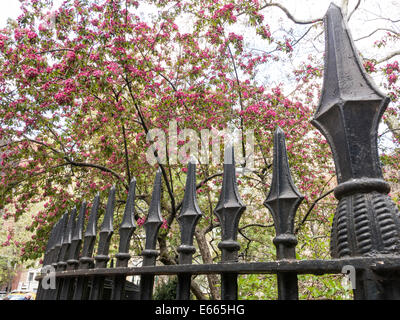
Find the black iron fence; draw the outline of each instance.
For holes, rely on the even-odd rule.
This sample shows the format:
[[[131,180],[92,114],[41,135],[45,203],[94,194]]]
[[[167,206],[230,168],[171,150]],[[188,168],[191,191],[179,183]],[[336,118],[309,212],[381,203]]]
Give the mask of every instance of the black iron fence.
[[[239,219],[246,208],[240,197],[237,188],[233,146],[226,149],[222,188],[215,212],[221,225],[222,238],[218,246],[222,254],[221,262],[216,264],[192,264],[192,257],[195,251],[193,240],[194,231],[201,215],[196,199],[196,164],[189,162],[185,193],[178,221],[180,225],[181,243],[178,249],[179,261],[177,265],[155,266],[159,252],[156,248],[157,235],[162,223],[160,204],[162,179],[161,170],[157,171],[147,219],[144,225],[146,237],[145,248],[142,252],[143,262],[141,267],[128,267],[131,238],[136,227],[134,219],[135,179],[131,183],[122,222],[119,228],[120,243],[115,266],[108,266],[110,241],[113,234],[113,215],[115,203],[115,188],[110,188],[104,220],[100,228],[96,255],[94,249],[97,235],[96,224],[100,201],[99,194],[95,197],[86,229],[83,235],[86,202],[82,203],[78,217],[75,209],[65,215],[53,226],[44,257],[44,270],[55,270],[55,274],[46,272],[37,278],[40,282],[37,299],[80,299],[151,299],[155,275],[178,275],[177,299],[190,299],[191,276],[202,274],[221,274],[221,298],[227,300],[237,299],[238,290],[237,279],[239,274],[277,274],[279,299],[298,299],[298,274],[338,274],[345,270],[354,271],[355,287],[353,296],[357,299],[400,299],[400,213],[388,195],[390,187],[383,179],[377,149],[377,131],[379,122],[389,102],[388,98],[379,91],[365,72],[339,8],[331,4],[325,17],[326,46],[324,83],[321,101],[312,123],[325,135],[333,151],[338,183],[334,193],[339,202],[333,221],[331,241],[331,260],[296,260],[295,248],[297,240],[293,230],[295,213],[303,198],[292,181],[287,158],[284,133],[278,127],[274,137],[273,177],[270,192],[264,204],[272,213],[276,234],[273,242],[277,251],[277,261],[265,262],[238,263],[239,244],[237,238]],[[140,275],[140,288],[135,287],[125,279],[131,275]],[[46,286],[54,278],[55,286]]]

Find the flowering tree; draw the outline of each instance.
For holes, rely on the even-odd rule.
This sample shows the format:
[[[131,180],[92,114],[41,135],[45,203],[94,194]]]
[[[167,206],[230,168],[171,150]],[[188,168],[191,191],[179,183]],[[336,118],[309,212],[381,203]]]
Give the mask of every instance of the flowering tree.
[[[273,258],[271,218],[262,204],[270,183],[272,158],[272,133],[278,125],[286,132],[289,161],[299,189],[306,197],[298,213],[297,230],[304,229],[303,243],[321,237],[321,243],[313,249],[316,256],[326,256],[329,221],[334,207],[332,193],[334,170],[327,141],[309,124],[317,104],[322,72],[322,53],[315,52],[298,60],[296,52],[306,36],[316,37],[321,34],[322,18],[318,17],[309,21],[296,19],[287,9],[278,3],[251,1],[141,1],[120,0],[82,1],[66,0],[59,9],[49,12],[51,1],[30,0],[22,4],[23,14],[0,33],[0,117],[1,165],[0,202],[5,220],[32,214],[32,222],[25,228],[34,234],[31,240],[18,243],[22,259],[34,259],[42,256],[51,226],[65,212],[85,199],[90,201],[99,190],[105,198],[108,188],[116,184],[118,201],[116,224],[120,221],[129,183],[134,176],[137,180],[136,220],[143,224],[151,194],[151,183],[157,167],[161,167],[164,186],[162,204],[164,224],[158,239],[161,263],[176,264],[174,249],[178,243],[176,219],[183,196],[186,165],[169,161],[150,166],[145,156],[152,143],[145,139],[151,129],[159,129],[167,134],[171,121],[176,121],[177,133],[188,127],[198,133],[205,129],[227,130],[242,135],[247,130],[254,130],[254,167],[238,177],[242,197],[248,206],[240,227],[243,259],[260,258],[260,245],[266,254],[261,259]],[[201,163],[198,167],[198,198],[205,217],[195,233],[201,260],[209,263],[216,257],[212,247],[219,228],[213,212],[221,185],[222,165],[213,163]],[[387,74],[387,88],[396,104],[399,89],[396,85],[399,68],[396,61],[379,70]],[[271,29],[263,15],[268,10],[278,10],[288,21],[283,33]],[[264,82],[273,65],[292,66],[283,70],[290,75],[280,83]],[[392,182],[396,182],[393,166],[398,165],[398,153],[389,152],[383,156]],[[389,131],[397,133],[398,105],[394,105],[387,119]],[[208,280],[211,297],[218,297],[215,277],[209,275]],[[369,60],[365,67],[371,72],[377,72],[376,61]],[[203,296],[194,283],[192,289],[198,298]],[[178,136],[178,147],[186,143],[185,137]],[[238,149],[248,158],[243,142]],[[307,225],[312,217],[318,227]],[[323,47],[323,38],[314,42]],[[41,208],[32,212],[32,207],[39,204]],[[14,240],[9,234],[8,244]]]

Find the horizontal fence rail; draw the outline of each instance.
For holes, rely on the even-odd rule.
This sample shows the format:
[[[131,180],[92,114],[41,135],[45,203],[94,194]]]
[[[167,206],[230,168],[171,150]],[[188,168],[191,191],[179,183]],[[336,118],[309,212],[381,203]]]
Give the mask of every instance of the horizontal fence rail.
[[[112,258],[109,253],[111,240],[114,234],[113,226],[116,186],[110,188],[102,224],[97,231],[97,221],[101,207],[99,194],[94,198],[85,232],[84,222],[87,203],[83,201],[78,213],[77,207],[66,213],[54,225],[50,233],[43,261],[43,273],[37,277],[39,284],[37,300],[51,300],[152,299],[155,275],[178,275],[177,299],[186,300],[190,298],[191,279],[193,275],[208,274],[221,274],[221,298],[225,300],[238,299],[238,274],[277,274],[278,300],[297,300],[299,295],[298,274],[322,275],[355,272],[357,279],[354,295],[355,299],[400,299],[400,213],[387,194],[391,189],[382,177],[376,142],[378,125],[389,100],[376,89],[372,81],[365,72],[339,7],[331,4],[324,19],[326,39],[324,82],[321,101],[312,123],[324,134],[332,148],[339,185],[335,189],[334,195],[340,201],[333,221],[331,245],[332,260],[296,260],[297,239],[294,230],[295,214],[304,197],[296,187],[291,176],[286,149],[284,132],[278,127],[274,134],[273,176],[270,189],[264,204],[272,214],[276,235],[273,241],[276,248],[277,261],[240,263],[238,257],[240,245],[237,240],[239,221],[247,209],[238,192],[233,145],[226,147],[222,187],[214,213],[220,222],[221,238],[218,247],[221,252],[221,262],[213,264],[192,264],[196,249],[193,243],[194,232],[202,214],[196,200],[196,163],[189,161],[184,198],[178,218],[181,242],[178,248],[178,265],[156,266],[159,251],[156,246],[158,233],[163,221],[161,213],[162,173],[160,169],[156,172],[150,205],[145,223],[145,247],[141,254],[143,258],[141,267],[128,267],[131,238],[136,229],[134,208],[136,183],[134,178],[130,183],[124,214],[118,230],[119,236],[118,253]],[[132,275],[140,275],[140,286],[136,287],[125,278]]]
[[[376,272],[400,272],[400,257],[385,257],[380,257],[319,260],[281,260],[266,262],[240,263],[199,264],[183,265],[165,265],[159,266],[137,267],[111,268],[65,271],[57,273],[57,277],[82,277],[96,275],[108,276],[127,275],[164,275],[189,274],[193,275],[212,274],[222,274],[234,272],[238,274],[273,274],[282,273],[309,274],[315,275],[334,274],[342,274],[344,266],[352,266],[357,271],[361,271],[370,269]],[[36,277],[43,280],[44,275]]]

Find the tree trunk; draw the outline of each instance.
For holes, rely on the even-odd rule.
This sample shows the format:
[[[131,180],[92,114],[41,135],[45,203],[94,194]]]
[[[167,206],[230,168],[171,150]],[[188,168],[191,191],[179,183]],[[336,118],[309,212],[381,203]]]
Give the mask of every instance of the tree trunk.
[[[200,251],[200,253],[203,259],[203,263],[209,264],[213,263],[207,243],[206,238],[204,233],[200,231],[196,231],[195,234],[196,240],[198,244]],[[209,285],[212,300],[220,300],[221,298],[219,290],[217,289],[218,279],[217,275],[213,274],[208,274],[207,277]]]

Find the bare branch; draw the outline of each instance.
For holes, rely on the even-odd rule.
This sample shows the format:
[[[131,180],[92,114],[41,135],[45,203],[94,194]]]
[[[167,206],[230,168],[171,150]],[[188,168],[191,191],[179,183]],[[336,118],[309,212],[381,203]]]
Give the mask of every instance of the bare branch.
[[[291,14],[287,8],[282,5],[278,3],[267,3],[260,7],[260,11],[261,10],[268,7],[277,7],[283,11],[290,20],[297,24],[314,24],[312,23],[323,21],[323,17],[310,20],[301,20],[297,19]]]
[[[258,227],[267,228],[275,226],[273,225],[275,224],[266,225],[254,223],[255,224],[249,224],[244,226],[238,229],[243,230],[249,227]]]
[[[308,210],[306,214],[303,218],[302,220],[297,227],[295,231],[295,234],[297,234],[300,228],[305,222],[310,214],[317,203],[318,202],[330,194],[335,190],[333,189],[330,190],[322,195],[314,201]]]
[[[129,163],[128,151],[127,146],[126,134],[125,130],[125,126],[123,124],[122,127],[123,137],[124,143],[125,159],[126,165],[126,169],[127,173],[128,183],[130,183],[131,179]]]
[[[361,2],[361,0],[358,0],[358,1],[355,7],[349,15],[348,14],[347,21],[349,21],[351,17],[358,8]]]
[[[120,181],[122,182],[127,189],[129,188],[127,184],[125,183],[123,178],[117,173],[111,169],[108,168],[101,165],[83,162],[77,162],[72,160],[66,156],[64,156],[64,159],[70,164],[74,166],[80,167],[84,167],[95,168],[101,170],[101,171],[110,173],[114,176]]]
[[[376,64],[379,64],[391,59],[392,58],[398,55],[400,55],[400,50],[395,50],[397,51],[394,51],[390,53],[384,57],[376,61]]]
[[[369,34],[365,36],[359,38],[353,41],[358,41],[362,40],[371,36],[375,33],[379,31],[386,31],[396,34],[396,35],[400,34],[391,29],[387,28],[378,28],[376,29]]]

